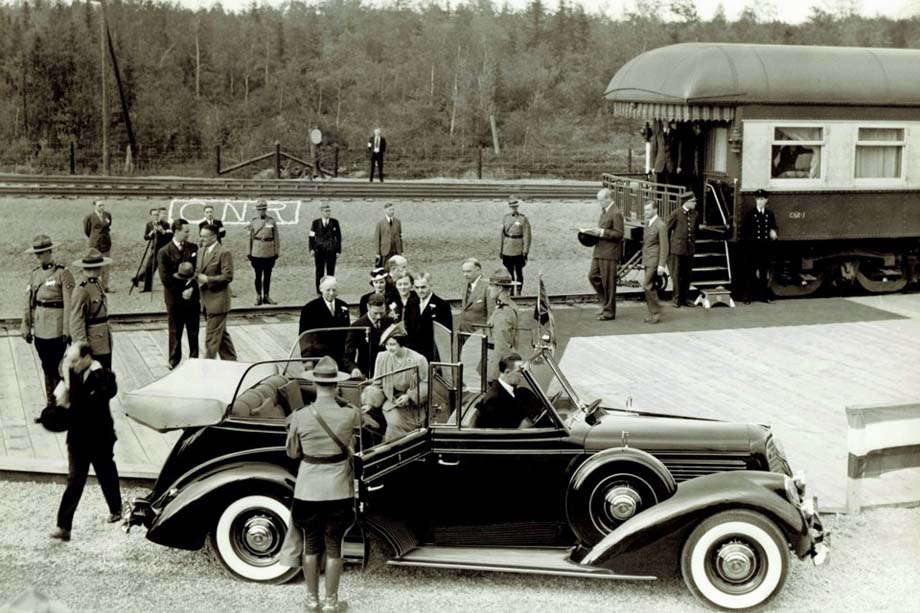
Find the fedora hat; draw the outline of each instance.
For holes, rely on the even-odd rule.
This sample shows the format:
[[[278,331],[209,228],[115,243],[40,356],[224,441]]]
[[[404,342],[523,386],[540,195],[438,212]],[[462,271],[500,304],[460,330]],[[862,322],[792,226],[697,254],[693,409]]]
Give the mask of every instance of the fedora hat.
[[[580,231],[578,231],[577,238],[579,243],[586,247],[593,247],[598,243],[599,239],[597,235]]]
[[[35,254],[50,250],[54,247],[52,240],[48,235],[42,234],[36,234],[32,240],[32,247],[24,251],[24,253],[31,253]]]
[[[177,279],[186,281],[191,279],[195,276],[193,263],[189,262],[181,262],[178,267],[177,271],[173,276]]]
[[[390,338],[395,338],[403,339],[408,337],[408,333],[403,322],[398,322],[391,325],[382,333],[379,344],[382,348]]]
[[[113,261],[111,258],[105,257],[95,248],[90,248],[86,253],[82,259],[77,260],[72,263],[72,266],[86,269],[99,268],[110,265]]]
[[[306,371],[303,378],[316,383],[338,383],[349,379],[350,375],[339,371],[336,361],[331,357],[327,355],[318,360],[313,369]]]
[[[501,287],[512,287],[519,284],[514,281],[506,268],[502,267],[495,270],[490,277],[489,280],[490,285],[495,285]]]

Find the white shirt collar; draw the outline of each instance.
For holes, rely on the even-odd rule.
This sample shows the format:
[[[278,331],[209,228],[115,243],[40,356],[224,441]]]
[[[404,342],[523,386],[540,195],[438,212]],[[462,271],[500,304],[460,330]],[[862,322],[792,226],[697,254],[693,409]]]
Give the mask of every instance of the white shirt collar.
[[[504,389],[508,392],[510,396],[515,397],[514,388],[509,384],[504,381],[501,378],[497,379],[497,380]]]
[[[206,252],[209,254],[211,254],[216,247],[218,243],[216,242],[215,242],[207,248]]]
[[[474,289],[479,280],[483,277],[482,276],[481,274],[475,278],[470,284],[471,289]]]
[[[647,226],[649,227],[658,219],[658,215],[656,214],[649,220]]]
[[[174,238],[172,241],[175,246],[179,249],[181,250],[183,245]]]
[[[430,302],[431,299],[433,295],[433,291],[431,294],[429,294],[427,298],[423,300],[420,300],[420,312],[425,310],[425,309]]]
[[[607,205],[607,206],[603,208],[603,213],[606,214],[613,205],[615,203],[611,202]]]

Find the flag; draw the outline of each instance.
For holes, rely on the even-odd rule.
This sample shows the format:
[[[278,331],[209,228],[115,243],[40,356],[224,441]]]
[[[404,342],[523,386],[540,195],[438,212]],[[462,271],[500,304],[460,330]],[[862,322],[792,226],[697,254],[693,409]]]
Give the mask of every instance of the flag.
[[[542,273],[540,273],[539,278],[538,294],[534,309],[534,319],[539,323],[539,341],[541,345],[555,346],[555,331],[554,318],[549,307],[549,303]]]

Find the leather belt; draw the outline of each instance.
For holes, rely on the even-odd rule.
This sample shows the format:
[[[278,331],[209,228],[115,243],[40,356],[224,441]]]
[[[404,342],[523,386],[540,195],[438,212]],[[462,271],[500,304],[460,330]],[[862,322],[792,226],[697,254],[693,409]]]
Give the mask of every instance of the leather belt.
[[[64,305],[63,301],[48,301],[36,300],[35,303],[36,306],[45,308],[54,309],[63,309]]]
[[[274,238],[273,237],[269,238],[255,237],[252,238],[255,240],[265,242],[273,242]]]
[[[108,322],[108,316],[103,317],[95,318],[87,320],[86,323],[87,326],[102,324]]]
[[[316,465],[326,465],[339,463],[349,458],[345,453],[341,453],[331,456],[313,456],[302,454],[301,461],[307,464]]]
[[[511,239],[523,239],[523,235],[511,235],[506,232],[505,231],[504,236]]]

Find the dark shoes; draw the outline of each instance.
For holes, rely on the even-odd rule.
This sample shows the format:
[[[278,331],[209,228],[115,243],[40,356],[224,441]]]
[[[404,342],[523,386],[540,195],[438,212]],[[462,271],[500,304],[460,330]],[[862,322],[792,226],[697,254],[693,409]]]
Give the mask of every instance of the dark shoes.
[[[614,314],[604,313],[600,314],[595,318],[601,321],[614,320],[616,318]]]
[[[657,324],[661,322],[660,316],[656,316],[652,317],[647,317],[643,319],[643,322],[649,324]]]
[[[273,305],[277,305],[277,302],[272,299],[269,295],[265,295],[262,300],[263,305],[264,304]]]
[[[121,514],[114,513],[110,513],[106,519],[106,523],[112,524],[120,522],[122,519]]]
[[[263,299],[261,296],[257,296],[255,303],[255,306],[259,306],[263,304]]]
[[[50,534],[50,538],[59,540],[63,542],[67,542],[71,540],[71,535],[70,531],[62,528],[58,528]]]

